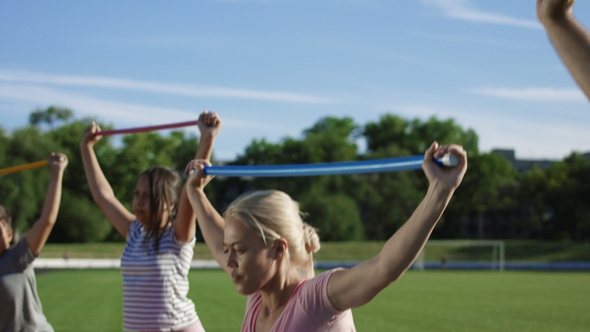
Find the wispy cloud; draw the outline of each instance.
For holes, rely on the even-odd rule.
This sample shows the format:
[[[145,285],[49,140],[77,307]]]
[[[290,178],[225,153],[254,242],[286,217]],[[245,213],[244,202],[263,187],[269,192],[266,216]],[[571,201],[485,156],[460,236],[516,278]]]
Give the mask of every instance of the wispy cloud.
[[[483,88],[469,89],[468,92],[476,94],[507,99],[545,101],[586,101],[586,97],[579,89],[551,88],[489,88],[485,87]]]
[[[83,117],[89,116],[94,117],[99,113],[102,120],[106,120],[117,119],[117,121],[125,124],[132,123],[144,124],[155,123],[163,123],[177,121],[186,121],[187,118],[195,118],[199,115],[189,111],[160,107],[156,107],[111,101],[92,97],[67,91],[45,87],[35,86],[20,86],[16,85],[0,84],[0,98],[9,100],[18,101],[45,106],[50,105],[62,106],[75,109],[77,114]]]
[[[42,73],[28,72],[20,72],[0,70],[0,81],[18,83],[67,86],[78,87],[87,87],[109,89],[119,89],[140,91],[170,95],[177,95],[191,97],[228,98],[248,99],[311,104],[328,104],[337,102],[334,98],[289,92],[257,90],[221,87],[194,85],[170,84],[146,81],[101,77],[86,76],[58,75]]]
[[[34,104],[44,107],[55,105],[74,109],[77,116],[96,118],[98,114],[98,120],[114,123],[118,126],[130,127],[140,125],[149,125],[187,121],[191,119],[196,119],[200,111],[193,111],[171,108],[147,106],[139,104],[119,102],[97,98],[58,89],[35,86],[17,86],[0,84],[0,100],[14,102],[24,102],[28,104]],[[224,126],[236,130],[250,130],[259,131],[273,125],[260,121],[253,121],[239,117],[240,111],[233,111],[231,116],[224,117]],[[2,109],[8,107],[0,107]]]
[[[574,151],[585,153],[589,151],[587,141],[590,137],[590,134],[584,124],[561,123],[557,121],[548,122],[534,117],[530,117],[527,121],[488,121],[485,126],[481,126],[477,127],[477,132],[480,138],[480,148],[484,151],[489,151],[496,148],[514,148],[518,158],[533,159],[549,159],[560,160],[569,155]],[[493,120],[491,116],[488,120]]]
[[[537,21],[512,17],[507,15],[495,13],[489,13],[473,8],[468,0],[423,0],[423,3],[430,6],[436,7],[442,10],[445,15],[451,18],[475,22],[484,23],[506,25],[516,26],[534,29],[543,29]]]
[[[503,108],[485,107],[475,110],[469,107],[459,106],[445,106],[420,103],[395,103],[390,105],[389,109],[395,109],[397,113],[410,118],[418,117],[424,119],[434,116],[440,119],[454,118],[463,128],[473,128],[479,137],[479,147],[481,151],[487,152],[497,148],[514,148],[519,158],[543,159],[547,158],[554,159],[561,159],[575,151],[587,152],[590,133],[585,125],[588,114],[582,117],[583,121],[574,122],[557,114],[554,120],[548,120],[544,117],[532,116],[528,113],[512,110],[507,110]]]

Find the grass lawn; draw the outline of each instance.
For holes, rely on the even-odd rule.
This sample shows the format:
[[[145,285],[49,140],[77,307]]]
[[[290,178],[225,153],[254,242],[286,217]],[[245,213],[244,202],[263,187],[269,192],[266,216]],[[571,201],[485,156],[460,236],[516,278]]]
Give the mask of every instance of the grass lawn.
[[[409,271],[406,275],[386,289],[369,304],[353,311],[357,331],[555,331],[587,331],[590,324],[590,272],[541,272],[445,271]],[[37,274],[38,288],[45,314],[56,331],[120,331],[122,326],[122,301],[121,276],[119,270],[65,270]],[[189,297],[195,302],[199,316],[208,332],[223,331],[239,331],[244,311],[245,297],[237,294],[228,276],[219,270],[191,270]]]

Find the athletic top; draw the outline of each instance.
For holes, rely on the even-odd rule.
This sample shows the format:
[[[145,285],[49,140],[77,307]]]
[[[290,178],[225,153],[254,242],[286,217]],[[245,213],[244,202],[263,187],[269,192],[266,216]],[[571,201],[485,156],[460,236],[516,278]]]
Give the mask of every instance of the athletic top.
[[[164,331],[179,330],[199,321],[193,302],[187,298],[189,287],[187,278],[193,256],[194,238],[189,243],[182,243],[176,240],[173,227],[169,227],[161,237],[157,254],[151,240],[147,243],[146,238],[147,233],[142,224],[135,220],[131,224],[127,239],[127,243],[121,259],[121,270],[123,277],[123,284],[124,330],[153,330]]]
[[[327,290],[328,281],[330,277],[338,268],[323,273],[311,279],[302,281],[296,287],[280,317],[269,332],[352,332],[356,331],[351,310],[339,311],[333,307],[328,297]],[[257,316],[262,306],[262,299],[260,291],[248,296],[246,307],[246,311],[241,330],[241,332],[254,332]]]
[[[41,303],[37,293],[36,282],[33,266],[33,262],[36,257],[31,252],[26,241],[26,235],[14,246],[6,250],[0,257],[0,331],[21,331],[54,332],[53,328],[48,322],[42,311]]]

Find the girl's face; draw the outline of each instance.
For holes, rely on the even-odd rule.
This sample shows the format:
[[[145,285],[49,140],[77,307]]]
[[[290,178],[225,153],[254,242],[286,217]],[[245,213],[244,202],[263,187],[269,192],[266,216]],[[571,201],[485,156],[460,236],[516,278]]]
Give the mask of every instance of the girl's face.
[[[12,240],[13,235],[13,231],[3,222],[0,222],[0,255],[2,255],[9,247]]]
[[[150,216],[151,213],[150,208],[150,201],[151,191],[148,176],[142,176],[138,181],[135,189],[133,201],[133,212],[135,216],[140,223],[145,226],[149,226],[151,221]],[[164,204],[164,209],[161,221],[160,227],[164,227],[169,216],[170,210],[174,208],[174,205],[168,206],[168,204]]]
[[[135,189],[133,201],[133,212],[137,219],[140,223],[146,226],[150,224],[150,197],[151,193],[150,191],[149,180],[147,176],[142,176],[138,181]]]
[[[224,242],[224,248],[227,260],[226,264],[229,268],[229,272],[238,292],[243,295],[248,295],[266,287],[276,274],[279,266],[279,261],[277,258],[277,253],[274,245],[266,246],[261,238],[251,230],[241,221],[235,218],[231,218],[225,223]]]

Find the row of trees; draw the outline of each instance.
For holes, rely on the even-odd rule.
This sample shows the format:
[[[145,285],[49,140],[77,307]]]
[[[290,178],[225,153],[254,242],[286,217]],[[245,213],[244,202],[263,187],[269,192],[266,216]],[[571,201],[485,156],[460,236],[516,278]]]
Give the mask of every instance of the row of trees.
[[[516,238],[590,240],[590,209],[587,203],[590,192],[590,162],[584,157],[575,153],[545,170],[534,168],[524,173],[517,173],[508,161],[498,154],[478,152],[478,136],[473,130],[460,128],[452,119],[408,120],[392,114],[386,114],[376,121],[360,126],[350,118],[323,118],[297,138],[288,137],[276,142],[254,139],[236,159],[226,163],[236,165],[281,164],[300,164],[373,159],[421,154],[435,140],[441,143],[455,143],[463,145],[469,156],[469,168],[465,178],[432,236],[438,238]],[[218,178],[206,188],[213,203],[220,211],[244,191],[259,189],[277,189],[285,191],[300,202],[302,210],[308,212],[307,221],[318,228],[323,240],[385,240],[406,221],[424,195],[427,184],[421,170],[386,173],[287,178]],[[9,132],[0,128],[0,168],[46,159],[50,151],[61,151],[68,155],[70,162],[64,178],[64,192],[57,224],[49,241],[62,242],[116,241],[121,239],[106,220],[90,196],[79,154],[79,142],[91,119],[75,119],[71,110],[52,108],[32,112],[29,126]],[[108,137],[100,141],[95,148],[104,171],[119,199],[130,207],[138,174],[154,165],[170,165],[181,171],[188,160],[193,157],[198,145],[198,137],[177,130],[164,137],[156,132],[125,135],[120,142]],[[39,214],[48,181],[48,169],[39,169],[0,176],[0,203],[12,211],[14,225],[17,230],[25,231]],[[363,138],[367,147],[361,154],[356,143]],[[100,124],[103,129],[110,128],[108,124]]]

